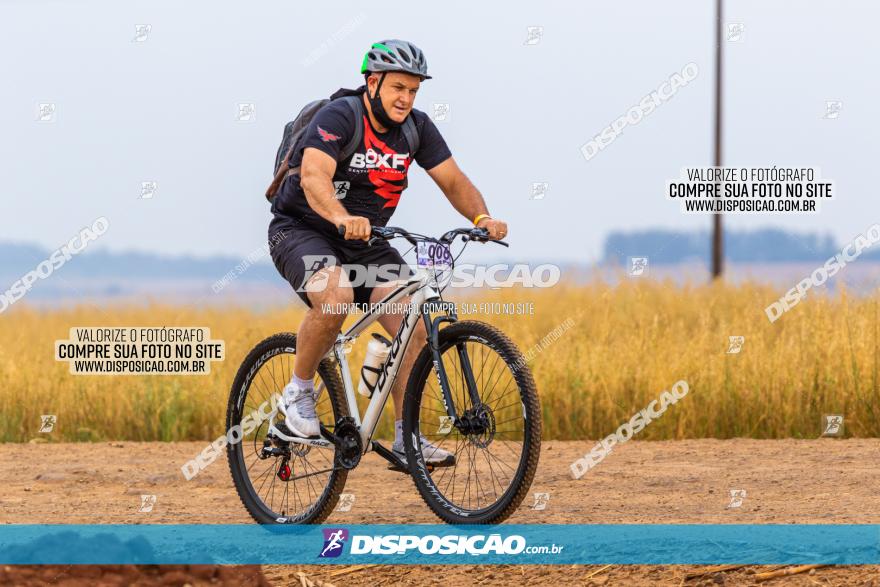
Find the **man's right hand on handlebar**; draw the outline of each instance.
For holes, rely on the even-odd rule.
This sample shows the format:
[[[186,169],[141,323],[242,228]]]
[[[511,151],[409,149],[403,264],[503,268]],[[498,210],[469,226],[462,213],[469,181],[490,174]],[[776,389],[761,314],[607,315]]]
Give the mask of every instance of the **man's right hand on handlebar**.
[[[338,218],[333,223],[338,227],[344,227],[344,232],[340,231],[346,240],[362,240],[367,241],[371,236],[371,225],[369,219],[359,216],[346,215]]]

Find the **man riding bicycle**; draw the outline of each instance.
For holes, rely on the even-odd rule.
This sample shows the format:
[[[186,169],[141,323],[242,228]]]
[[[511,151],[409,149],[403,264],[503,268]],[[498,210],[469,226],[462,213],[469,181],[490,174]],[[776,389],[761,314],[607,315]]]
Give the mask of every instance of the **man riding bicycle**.
[[[318,437],[321,427],[314,407],[318,399],[313,382],[319,363],[332,346],[347,314],[338,310],[352,303],[362,306],[380,301],[396,287],[387,275],[405,279],[406,264],[397,250],[384,240],[368,246],[371,226],[386,226],[407,184],[408,169],[413,159],[427,172],[457,211],[498,241],[507,235],[507,224],[489,216],[483,197],[457,165],[439,131],[426,114],[412,107],[421,81],[430,78],[423,52],[410,42],[389,39],[372,45],[360,67],[366,83],[357,90],[363,105],[363,140],[352,154],[342,159],[342,149],[355,134],[358,114],[342,100],[333,100],[319,110],[310,122],[298,149],[289,156],[289,173],[273,201],[269,237],[274,265],[309,307],[298,331],[293,377],[284,389],[282,406],[286,427],[298,437]],[[402,436],[403,398],[408,374],[425,339],[425,327],[420,321],[413,343],[408,346],[391,392],[394,400],[395,436],[392,451],[406,462]],[[455,461],[452,454],[431,444],[423,435],[421,444],[426,463],[449,465]],[[354,286],[343,266],[383,267],[383,271],[364,272],[376,280]],[[389,312],[378,319],[388,334],[396,334],[403,316]],[[412,153],[403,126],[410,117],[418,134],[418,149]]]

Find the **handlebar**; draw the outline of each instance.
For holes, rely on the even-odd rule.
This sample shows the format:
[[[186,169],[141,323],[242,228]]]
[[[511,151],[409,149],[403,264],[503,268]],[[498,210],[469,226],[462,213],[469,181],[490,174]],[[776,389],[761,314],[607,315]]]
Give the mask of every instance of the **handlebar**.
[[[459,228],[448,231],[438,239],[413,233],[398,227],[371,226],[371,238],[367,241],[369,246],[380,240],[390,240],[394,238],[403,238],[415,246],[419,241],[428,242],[439,242],[446,245],[451,244],[457,235],[466,237],[462,240],[495,243],[506,247],[510,245],[503,241],[490,239],[488,231],[483,228],[474,227],[470,228]],[[338,225],[339,235],[345,237],[345,225]]]

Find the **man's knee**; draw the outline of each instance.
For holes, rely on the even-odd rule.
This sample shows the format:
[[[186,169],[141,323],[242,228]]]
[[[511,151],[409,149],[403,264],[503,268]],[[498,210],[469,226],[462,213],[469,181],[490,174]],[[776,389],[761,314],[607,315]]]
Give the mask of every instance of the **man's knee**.
[[[340,313],[344,315],[348,313],[346,307],[354,301],[354,291],[340,266],[334,266],[324,268],[313,276],[306,285],[306,291],[313,308],[319,309],[328,305],[334,306],[334,313]]]
[[[324,302],[327,303],[332,303],[342,305],[348,305],[353,303],[354,297],[353,289],[349,286],[345,285],[341,285],[329,291],[325,297]]]

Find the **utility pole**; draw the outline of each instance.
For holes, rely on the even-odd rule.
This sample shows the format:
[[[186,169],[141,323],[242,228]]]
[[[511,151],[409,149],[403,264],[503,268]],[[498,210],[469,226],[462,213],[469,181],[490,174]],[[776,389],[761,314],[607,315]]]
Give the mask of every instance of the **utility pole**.
[[[722,72],[723,60],[723,13],[722,8],[723,0],[716,0],[716,37],[714,111],[714,166],[722,167],[722,82],[723,76]],[[712,276],[713,280],[720,278],[723,271],[723,258],[722,215],[720,212],[713,214],[712,260]]]

